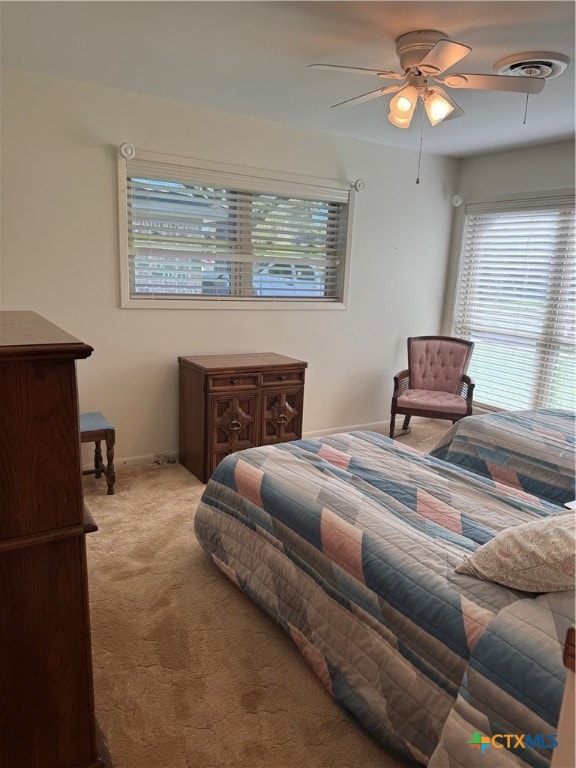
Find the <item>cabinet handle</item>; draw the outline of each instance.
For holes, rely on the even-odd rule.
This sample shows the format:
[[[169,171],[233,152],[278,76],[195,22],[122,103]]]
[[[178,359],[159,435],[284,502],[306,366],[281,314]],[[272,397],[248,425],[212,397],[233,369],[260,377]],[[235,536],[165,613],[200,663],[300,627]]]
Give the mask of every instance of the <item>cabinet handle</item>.
[[[235,385],[239,383],[239,380],[237,379],[231,379],[230,382],[231,385]]]
[[[279,378],[279,380],[283,381],[287,380],[288,377],[285,375],[280,375]]]
[[[228,428],[231,431],[238,431],[240,430],[242,426],[240,422],[236,420],[234,420],[229,423]]]
[[[285,424],[288,420],[288,416],[284,413],[280,413],[277,417],[276,419],[277,423],[281,424]]]

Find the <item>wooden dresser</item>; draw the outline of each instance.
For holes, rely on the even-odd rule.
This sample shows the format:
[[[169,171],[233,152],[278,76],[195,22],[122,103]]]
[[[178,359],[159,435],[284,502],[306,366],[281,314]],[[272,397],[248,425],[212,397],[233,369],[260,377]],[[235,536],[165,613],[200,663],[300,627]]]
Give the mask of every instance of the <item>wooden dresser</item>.
[[[101,768],[107,764],[99,755],[94,711],[85,534],[97,529],[83,505],[78,408],[75,360],[88,357],[93,349],[32,312],[0,312],[0,768]]]
[[[190,357],[179,357],[179,462],[205,483],[220,461],[228,454],[246,448],[300,439],[302,434],[302,418],[306,362],[273,353],[217,355]]]

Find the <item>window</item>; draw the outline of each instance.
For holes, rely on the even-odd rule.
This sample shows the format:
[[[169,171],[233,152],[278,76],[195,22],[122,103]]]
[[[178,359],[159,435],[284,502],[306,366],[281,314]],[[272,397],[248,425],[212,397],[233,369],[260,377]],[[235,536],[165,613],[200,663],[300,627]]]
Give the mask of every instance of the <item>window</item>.
[[[167,306],[171,307],[210,306],[266,306],[271,302],[285,306],[293,302],[332,305],[344,303],[352,192],[350,185],[287,175],[221,166],[148,153],[137,153],[133,160],[119,159],[119,172],[123,306]]]
[[[546,200],[467,205],[452,331],[454,335],[476,342],[468,373],[475,379],[477,402],[493,407],[515,409],[540,407],[575,408],[575,310],[576,286],[574,201],[571,196]]]

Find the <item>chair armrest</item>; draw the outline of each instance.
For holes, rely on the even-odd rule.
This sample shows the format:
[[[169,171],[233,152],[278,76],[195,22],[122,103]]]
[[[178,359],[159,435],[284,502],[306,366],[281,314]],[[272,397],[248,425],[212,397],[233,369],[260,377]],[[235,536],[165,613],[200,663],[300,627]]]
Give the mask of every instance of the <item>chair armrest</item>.
[[[468,407],[471,408],[472,406],[474,387],[475,389],[475,383],[467,374],[463,374],[461,378],[459,386],[459,394],[462,398],[466,400]]]
[[[394,377],[394,386],[393,397],[396,397],[409,388],[409,369],[404,369],[396,374]]]

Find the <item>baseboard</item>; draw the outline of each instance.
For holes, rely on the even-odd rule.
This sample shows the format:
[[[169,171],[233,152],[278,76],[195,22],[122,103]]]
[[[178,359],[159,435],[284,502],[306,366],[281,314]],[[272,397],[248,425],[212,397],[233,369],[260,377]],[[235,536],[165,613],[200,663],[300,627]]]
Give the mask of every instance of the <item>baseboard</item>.
[[[177,463],[179,454],[178,450],[171,450],[157,453],[128,457],[115,457],[114,461],[115,469],[122,467],[135,467],[155,464],[160,465]],[[89,463],[83,464],[83,470],[85,470],[93,468],[93,463]]]
[[[390,420],[371,423],[348,426],[324,430],[312,431],[304,433],[302,438],[312,438],[353,431],[373,431],[388,435],[390,426]],[[417,423],[420,420],[429,420],[429,417],[423,416],[413,416],[411,424]],[[446,427],[447,431],[451,425],[450,421],[445,421]],[[397,424],[400,424],[400,419],[404,416],[397,416]],[[474,413],[477,413],[475,408]],[[480,413],[485,411],[478,411]]]
[[[179,455],[178,450],[169,450],[156,453],[125,457],[115,457],[114,463],[116,469],[123,467],[134,467],[145,466],[155,464],[159,465],[177,463]],[[376,422],[376,423],[357,425],[323,430],[311,431],[303,434],[303,438],[313,438],[331,434],[353,431],[383,431],[388,432],[389,422]],[[93,468],[93,464],[89,462],[82,465],[83,470],[87,470]]]
[[[164,464],[178,463],[179,450],[170,450],[157,453],[128,457],[115,458],[115,467],[135,467],[155,464],[159,465]],[[313,438],[353,431],[375,431],[383,434],[388,435],[390,421],[383,421],[361,424],[344,426],[321,430],[314,430],[303,433],[303,439]],[[83,465],[83,469],[90,469],[93,465],[90,463]],[[447,428],[451,425],[447,422]]]

